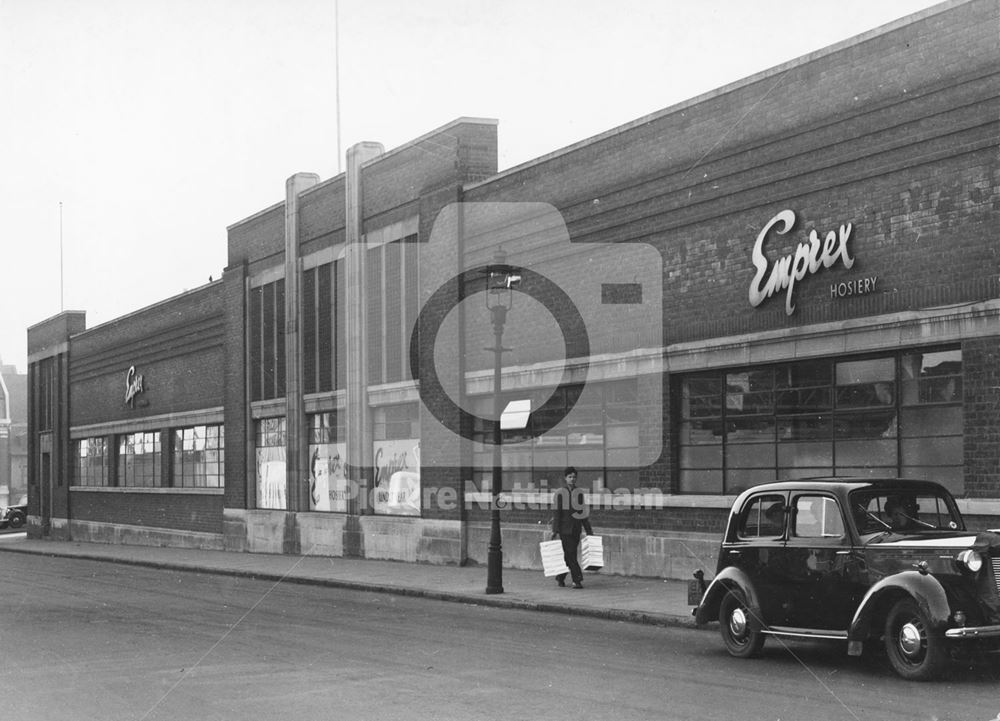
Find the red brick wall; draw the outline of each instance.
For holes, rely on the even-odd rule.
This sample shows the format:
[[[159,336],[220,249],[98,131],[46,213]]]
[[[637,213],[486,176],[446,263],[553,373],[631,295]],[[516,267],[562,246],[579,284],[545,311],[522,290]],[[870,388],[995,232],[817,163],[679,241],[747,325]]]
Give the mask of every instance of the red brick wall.
[[[225,364],[225,395],[224,400],[226,437],[225,460],[226,475],[225,506],[229,508],[246,508],[248,492],[247,485],[247,454],[246,439],[248,431],[247,377],[245,320],[246,316],[245,293],[246,269],[243,264],[225,270],[223,281],[225,324],[224,354]]]
[[[465,199],[474,202],[520,201],[553,203],[564,216],[573,242],[651,242],[662,254],[664,334],[667,343],[793,326],[997,296],[997,238],[1000,183],[996,147],[1000,124],[996,2],[972,2],[760,79],[667,111],[585,145],[470,189]],[[791,253],[812,227],[824,232],[849,221],[854,225],[850,247],[857,264],[849,271],[837,266],[801,281],[795,294],[797,312],[787,317],[782,297],[751,308],[746,295],[755,271],[750,258],[757,233],[775,213],[788,207],[797,213],[797,228],[766,245],[769,259]],[[878,293],[831,302],[830,283],[877,274]]]
[[[638,317],[614,325],[597,321],[597,300],[580,292],[584,278],[616,264],[590,264],[580,245],[575,257],[549,252],[537,265],[547,263],[579,306],[596,347],[656,347],[644,337],[657,314],[663,314],[662,343],[668,345],[994,298],[1000,296],[1000,163],[995,147],[1000,133],[1000,50],[997,45],[998,5],[994,2],[972,2],[933,12],[886,34],[852,43],[664,111],[466,190],[465,202],[549,202],[561,212],[573,243],[651,243],[662,256],[662,307],[643,306]],[[822,234],[851,222],[849,250],[855,262],[849,271],[838,263],[796,283],[793,315],[786,314],[784,292],[753,308],[747,294],[756,271],[751,256],[758,233],[779,210],[794,210],[798,222],[788,235],[770,236],[764,250],[771,261],[793,252],[813,228]],[[968,496],[997,496],[1000,446],[993,438],[999,419],[994,403],[995,345],[991,339],[962,345],[970,384],[966,389],[966,458]],[[504,341],[516,350],[504,359],[524,364],[558,357],[563,347],[559,331],[543,309],[524,303],[510,315]],[[669,416],[664,412],[663,458],[643,476],[643,486],[672,490]],[[831,284],[875,276],[879,279],[873,294],[831,299]],[[488,325],[469,322],[469,350],[489,346]],[[693,531],[688,511],[654,511]],[[469,369],[484,369],[491,363],[487,353],[469,353]],[[664,408],[669,408],[668,384],[664,382]]]
[[[225,377],[223,346],[225,322],[221,281],[93,329],[73,338],[70,356],[70,409],[72,426],[142,418],[147,416],[198,410],[223,406]],[[134,409],[125,403],[126,374],[131,365],[143,378],[143,392],[135,396]]]
[[[74,520],[124,524],[154,528],[167,528],[175,530],[208,533],[222,533],[222,495],[151,493],[125,493],[75,491],[70,494],[71,515]]]
[[[1000,337],[963,342],[964,394],[965,398],[964,417],[965,490],[968,497],[997,498],[1000,487],[1000,404]]]

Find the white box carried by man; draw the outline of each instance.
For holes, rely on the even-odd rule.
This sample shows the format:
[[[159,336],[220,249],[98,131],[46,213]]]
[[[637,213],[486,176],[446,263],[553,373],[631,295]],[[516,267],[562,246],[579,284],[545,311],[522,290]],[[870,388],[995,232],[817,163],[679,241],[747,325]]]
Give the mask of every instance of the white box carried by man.
[[[580,550],[581,559],[580,564],[584,570],[598,570],[604,566],[603,549],[603,542],[601,536],[587,535],[581,539]]]

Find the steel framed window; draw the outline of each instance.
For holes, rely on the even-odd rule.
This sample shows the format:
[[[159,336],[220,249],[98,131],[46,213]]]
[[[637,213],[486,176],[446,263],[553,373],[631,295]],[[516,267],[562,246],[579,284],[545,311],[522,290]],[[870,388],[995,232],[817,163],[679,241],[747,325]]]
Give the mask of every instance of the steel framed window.
[[[818,359],[756,367],[721,370],[685,376],[679,382],[679,406],[677,417],[679,486],[682,493],[718,494],[735,493],[763,481],[825,475],[898,476],[931,478],[947,484],[954,493],[962,493],[962,381],[960,348],[931,348],[855,357]]]
[[[225,469],[224,456],[224,427],[220,425],[200,425],[184,428],[173,429],[171,433],[172,439],[172,461],[171,478],[173,487],[186,488],[224,488]]]
[[[526,491],[545,491],[559,486],[562,481],[562,469],[569,464],[578,468],[580,484],[595,490],[636,489],[639,482],[639,438],[638,383],[635,379],[573,385],[557,392],[550,388],[504,394],[501,404],[531,396],[533,411],[525,431],[504,431],[502,452],[504,486],[506,490]],[[474,430],[473,440],[484,444],[474,455],[473,481],[480,490],[489,490],[489,480],[492,475],[492,448],[484,443],[487,434],[492,432],[488,424],[480,423]],[[532,437],[531,427],[556,415],[564,415],[569,404],[573,409],[558,425],[539,437]],[[489,419],[493,413],[493,396],[482,396],[474,400],[475,416]]]
[[[105,487],[110,485],[109,460],[107,439],[102,437],[74,440],[74,455],[75,463],[73,469],[72,485],[78,486]]]
[[[126,434],[118,436],[117,477],[119,487],[162,487],[162,470],[161,435],[159,431]]]

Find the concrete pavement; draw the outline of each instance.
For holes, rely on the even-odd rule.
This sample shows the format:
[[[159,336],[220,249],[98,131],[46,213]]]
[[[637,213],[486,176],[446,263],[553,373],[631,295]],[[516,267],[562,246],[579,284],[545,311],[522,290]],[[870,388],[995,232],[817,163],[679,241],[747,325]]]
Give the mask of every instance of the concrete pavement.
[[[168,547],[134,546],[27,539],[24,533],[0,535],[0,551],[76,558],[167,569],[242,576],[267,581],[312,584],[366,591],[416,596],[448,601],[578,615],[645,624],[695,627],[687,597],[686,581],[619,576],[600,572],[585,572],[584,589],[559,588],[553,579],[544,577],[541,572],[503,568],[503,594],[485,594],[486,568],[482,566],[441,566],[401,562],[303,555],[297,556],[198,550]]]

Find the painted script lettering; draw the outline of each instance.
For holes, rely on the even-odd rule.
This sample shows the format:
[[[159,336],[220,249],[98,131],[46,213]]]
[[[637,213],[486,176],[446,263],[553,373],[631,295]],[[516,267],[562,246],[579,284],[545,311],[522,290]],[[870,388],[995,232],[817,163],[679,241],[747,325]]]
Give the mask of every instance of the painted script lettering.
[[[143,391],[143,375],[137,374],[134,366],[130,366],[126,375],[126,384],[125,403],[134,409],[134,402],[135,396]]]
[[[790,315],[794,312],[793,295],[795,284],[809,274],[814,274],[822,268],[831,268],[839,259],[846,269],[850,269],[855,262],[848,252],[847,244],[852,231],[852,223],[840,225],[839,231],[829,231],[822,240],[814,228],[809,234],[808,241],[799,243],[794,253],[789,254],[770,263],[764,252],[764,245],[772,228],[778,236],[789,232],[795,224],[795,213],[791,210],[782,210],[766,224],[757,237],[751,259],[757,271],[749,289],[749,302],[755,307],[782,290],[786,291],[785,314]]]

